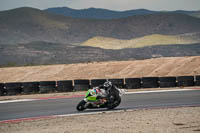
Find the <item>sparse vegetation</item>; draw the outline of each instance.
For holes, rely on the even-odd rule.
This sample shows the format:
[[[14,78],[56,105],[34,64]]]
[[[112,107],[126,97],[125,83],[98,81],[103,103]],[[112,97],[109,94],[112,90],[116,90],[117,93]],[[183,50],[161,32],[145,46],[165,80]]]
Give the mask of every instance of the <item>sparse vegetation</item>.
[[[200,44],[173,45],[163,45],[139,48],[132,48],[115,50],[98,48],[85,46],[76,46],[67,44],[63,44],[43,42],[33,42],[28,44],[8,45],[1,45],[2,47],[0,50],[0,61],[1,59],[0,65],[7,66],[24,66],[34,64],[32,65],[55,64],[65,64],[80,63],[100,61],[114,61],[133,60],[137,60],[153,58],[167,57],[188,56],[200,56]],[[16,64],[12,64],[8,65],[11,62]]]
[[[0,68],[7,67],[16,67],[18,65],[14,62],[8,62],[8,63],[4,65],[0,65]]]
[[[200,52],[200,44],[173,45],[163,45],[139,48],[134,48],[114,50],[97,48],[93,47],[82,46],[75,46],[67,44],[66,45],[62,44],[42,42],[34,42],[29,44],[9,45],[2,45],[2,49],[0,49],[0,61],[1,59],[0,65],[6,66],[11,62],[16,64],[8,66],[24,66],[28,64],[40,65],[47,64],[62,64],[81,63],[91,61],[89,62],[102,61],[112,61],[116,60],[116,61],[141,59],[145,59],[163,57],[189,56],[200,56],[199,50]]]

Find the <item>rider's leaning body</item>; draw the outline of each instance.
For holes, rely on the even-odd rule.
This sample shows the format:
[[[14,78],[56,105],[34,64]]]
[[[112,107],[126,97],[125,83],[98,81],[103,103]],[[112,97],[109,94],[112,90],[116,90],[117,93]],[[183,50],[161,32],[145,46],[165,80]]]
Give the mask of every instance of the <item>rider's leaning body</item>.
[[[104,84],[98,87],[91,89],[90,88],[86,95],[88,95],[87,100],[91,102],[103,102],[102,100],[106,98],[107,96],[107,90],[111,88],[112,87],[112,83],[110,81],[106,81]]]

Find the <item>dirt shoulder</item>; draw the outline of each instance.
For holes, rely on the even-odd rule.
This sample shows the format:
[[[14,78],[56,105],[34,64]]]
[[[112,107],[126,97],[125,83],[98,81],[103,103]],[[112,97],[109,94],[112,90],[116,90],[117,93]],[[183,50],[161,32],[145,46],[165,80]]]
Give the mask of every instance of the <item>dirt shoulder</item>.
[[[183,133],[200,132],[200,107],[183,107],[181,108],[154,109],[148,109],[136,110],[125,112],[96,114],[92,115],[72,116],[55,118],[51,119],[43,119],[31,121],[26,121],[18,123],[0,124],[0,132],[13,133],[28,133],[26,132],[33,133],[37,132],[48,133],[94,133],[92,132],[98,133],[107,132],[122,133],[120,132],[127,133],[145,133],[149,132],[162,133],[170,133],[174,132],[179,133]]]

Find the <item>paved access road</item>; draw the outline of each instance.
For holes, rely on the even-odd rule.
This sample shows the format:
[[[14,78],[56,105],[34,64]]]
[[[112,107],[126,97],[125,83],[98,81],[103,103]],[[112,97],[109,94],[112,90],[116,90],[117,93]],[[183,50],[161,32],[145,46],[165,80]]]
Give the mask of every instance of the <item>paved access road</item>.
[[[54,115],[70,114],[81,113],[76,111],[76,106],[80,100],[84,97],[80,97],[78,98],[72,98],[52,99],[46,100],[26,101],[22,102],[6,103],[0,103],[0,121],[5,120],[24,118],[33,117],[45,116]],[[171,107],[188,106],[200,106],[200,90],[190,90],[189,91],[185,91],[163,92],[142,93],[136,94],[127,94],[122,97],[122,102],[118,108],[115,108],[119,110],[128,109],[153,108]],[[89,110],[82,112],[91,112],[96,111],[98,110]]]

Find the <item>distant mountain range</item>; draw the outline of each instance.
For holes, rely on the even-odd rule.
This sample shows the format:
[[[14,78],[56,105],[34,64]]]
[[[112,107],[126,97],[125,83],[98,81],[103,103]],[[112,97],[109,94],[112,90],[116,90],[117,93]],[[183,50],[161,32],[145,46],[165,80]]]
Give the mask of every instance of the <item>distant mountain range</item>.
[[[85,19],[77,19],[71,17],[67,17],[50,13],[36,9],[30,8],[19,8],[14,10],[4,11],[0,12],[0,43],[7,43],[5,44],[14,43],[28,43],[34,41],[42,41],[59,43],[76,44],[80,44],[85,41],[93,37],[99,36],[108,37],[119,39],[133,39],[135,38],[153,34],[176,35],[180,34],[189,33],[200,32],[200,19],[190,16],[184,14],[174,13],[157,13],[146,15],[140,15],[132,16],[124,18],[107,20]]]
[[[60,15],[69,16],[75,18],[80,18],[97,19],[112,19],[123,18],[136,15],[144,15],[156,13],[156,11],[152,11],[144,9],[131,10],[125,11],[114,11],[105,9],[93,8],[83,9],[79,10],[73,9],[66,7],[59,7],[57,8],[50,8],[43,10],[50,13],[54,13]]]
[[[200,18],[181,13],[183,11],[176,11],[179,13],[163,12],[150,12],[146,10],[138,10],[137,15],[133,15],[126,17],[111,19],[74,18],[74,17],[59,15],[32,8],[25,7],[6,11],[0,11],[0,65],[3,66],[38,65],[43,64],[64,64],[86,62],[94,61],[125,60],[145,59],[161,57],[180,56],[191,56],[200,55],[200,45],[199,41],[200,25]],[[121,48],[117,50],[110,49],[107,47],[101,47],[105,45],[107,40],[111,40],[112,47],[118,46]],[[83,44],[87,42],[91,42],[96,44],[88,44],[88,46]],[[160,43],[164,40],[169,42],[166,46],[165,43]],[[194,14],[199,14],[196,12],[190,12]],[[94,41],[96,38],[100,43]],[[96,9],[91,8],[92,12]],[[139,37],[140,43],[137,42]],[[127,44],[132,45],[127,47]],[[112,13],[114,11],[108,11]]]
[[[165,12],[172,13],[178,13],[190,15],[196,17],[200,17],[200,12],[198,11],[186,11],[182,10],[170,11],[155,11],[144,9],[129,10],[125,11],[116,11],[104,9],[99,8],[95,8],[81,9],[79,10],[66,7],[58,7],[56,8],[50,8],[43,10],[45,11],[59,15],[69,16],[75,18],[82,18],[99,19],[114,19],[123,18],[136,15],[145,15],[157,13],[161,13]]]

